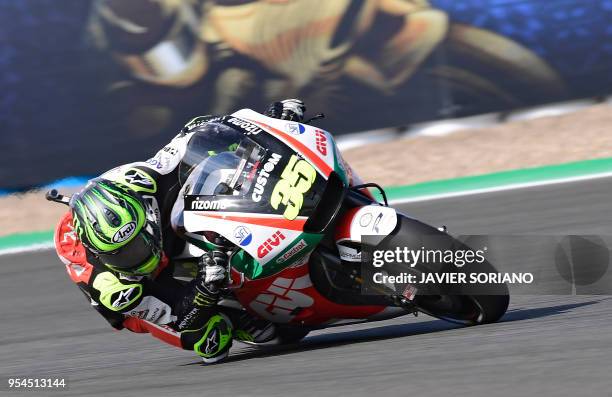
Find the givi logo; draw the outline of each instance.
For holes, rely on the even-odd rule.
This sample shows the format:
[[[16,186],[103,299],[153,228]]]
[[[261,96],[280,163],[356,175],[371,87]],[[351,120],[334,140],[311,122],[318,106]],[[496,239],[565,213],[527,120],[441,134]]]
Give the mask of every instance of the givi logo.
[[[281,241],[285,239],[285,237],[281,231],[276,231],[273,236],[269,238],[262,244],[258,248],[258,256],[260,259],[264,257],[276,247],[279,246]]]
[[[327,154],[327,138],[324,132],[320,130],[316,130],[316,144],[317,150],[324,156],[328,155]]]

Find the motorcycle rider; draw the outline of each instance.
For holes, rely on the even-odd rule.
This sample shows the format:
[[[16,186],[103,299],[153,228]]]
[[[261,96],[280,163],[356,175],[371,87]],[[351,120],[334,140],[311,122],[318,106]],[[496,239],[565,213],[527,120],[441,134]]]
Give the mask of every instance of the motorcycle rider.
[[[215,363],[226,357],[234,339],[252,342],[265,342],[274,339],[276,330],[273,324],[253,317],[245,312],[218,307],[219,294],[227,279],[227,257],[224,239],[220,237],[214,241],[212,249],[201,257],[196,278],[186,285],[173,278],[173,262],[169,259],[183,250],[185,242],[173,231],[170,220],[171,211],[180,190],[178,168],[194,129],[212,119],[211,115],[192,119],[173,140],[148,161],[128,164],[113,169],[92,180],[69,200],[71,211],[62,218],[56,229],[55,239],[57,252],[72,279],[86,296],[94,308],[117,330],[126,328],[134,332],[149,333],[165,342],[184,349],[193,350],[207,363]],[[302,121],[306,109],[302,101],[295,98],[273,103],[266,112],[267,116],[292,121]]]

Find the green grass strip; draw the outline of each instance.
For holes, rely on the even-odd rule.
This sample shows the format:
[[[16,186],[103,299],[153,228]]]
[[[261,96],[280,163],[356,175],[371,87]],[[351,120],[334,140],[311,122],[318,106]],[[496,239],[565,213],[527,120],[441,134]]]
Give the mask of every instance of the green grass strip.
[[[601,173],[612,172],[612,158],[599,159],[539,167],[507,171],[495,173],[427,182],[412,185],[398,186],[393,186],[385,188],[389,200],[444,194],[521,184],[591,175]]]
[[[394,200],[406,198],[436,195],[521,184],[591,175],[602,173],[612,172],[612,158],[599,159],[508,171],[481,175],[434,181],[404,186],[392,186],[385,189],[390,200]],[[22,248],[38,244],[51,243],[53,239],[53,230],[40,232],[22,233],[0,237],[0,250],[15,248]]]
[[[25,247],[42,244],[48,243],[52,243],[54,231],[50,230],[46,231],[27,233],[21,233],[0,237],[0,250]]]

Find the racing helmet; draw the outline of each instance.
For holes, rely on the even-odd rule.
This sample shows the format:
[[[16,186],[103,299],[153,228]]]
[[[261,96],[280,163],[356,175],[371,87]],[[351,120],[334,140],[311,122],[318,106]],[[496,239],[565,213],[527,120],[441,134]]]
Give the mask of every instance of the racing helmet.
[[[89,182],[86,187],[71,198],[70,205],[73,215],[75,231],[83,244],[108,268],[117,272],[132,275],[148,275],[156,270],[161,260],[161,231],[150,204],[137,193],[123,184],[101,178],[97,178]]]
[[[201,18],[197,10],[197,4],[191,1],[177,0],[96,0],[93,4],[89,30],[94,43],[101,50],[109,51],[117,62],[125,68],[136,78],[153,84],[178,87],[190,86],[200,80],[208,70],[208,58],[205,46],[199,35],[199,26]]]

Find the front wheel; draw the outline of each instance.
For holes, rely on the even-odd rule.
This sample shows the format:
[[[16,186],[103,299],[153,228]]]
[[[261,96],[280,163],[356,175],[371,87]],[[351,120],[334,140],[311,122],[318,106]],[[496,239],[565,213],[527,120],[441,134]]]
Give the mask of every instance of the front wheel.
[[[309,329],[299,327],[279,326],[277,330],[277,342],[281,345],[294,344],[298,343],[307,336],[310,331]]]

